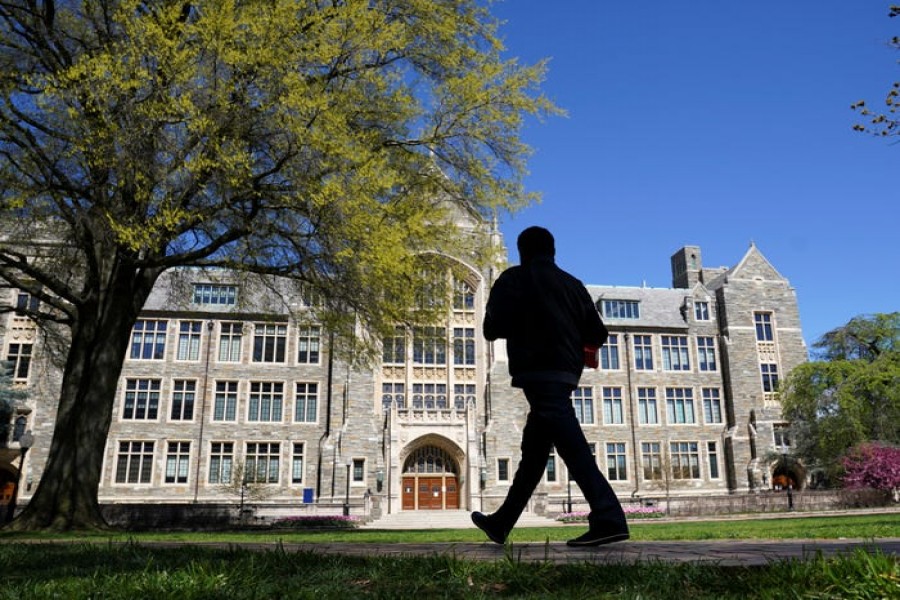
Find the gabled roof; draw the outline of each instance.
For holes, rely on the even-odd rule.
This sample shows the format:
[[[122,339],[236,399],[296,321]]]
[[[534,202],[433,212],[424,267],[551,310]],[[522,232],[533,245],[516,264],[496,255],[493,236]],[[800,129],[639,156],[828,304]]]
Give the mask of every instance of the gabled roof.
[[[725,271],[707,283],[707,288],[711,290],[719,288],[729,279],[755,279],[787,281],[785,277],[780,274],[752,241],[750,247],[737,265]]]

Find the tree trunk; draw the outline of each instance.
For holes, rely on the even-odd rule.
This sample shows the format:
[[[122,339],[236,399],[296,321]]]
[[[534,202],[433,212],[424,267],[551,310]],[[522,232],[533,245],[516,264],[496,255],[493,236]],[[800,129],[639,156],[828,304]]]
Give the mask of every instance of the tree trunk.
[[[117,385],[134,323],[160,272],[120,268],[112,273],[93,297],[78,306],[78,315],[72,327],[72,340],[64,370],[56,422],[46,465],[38,487],[27,506],[9,528],[16,530],[92,530],[108,528],[99,508],[98,491]]]

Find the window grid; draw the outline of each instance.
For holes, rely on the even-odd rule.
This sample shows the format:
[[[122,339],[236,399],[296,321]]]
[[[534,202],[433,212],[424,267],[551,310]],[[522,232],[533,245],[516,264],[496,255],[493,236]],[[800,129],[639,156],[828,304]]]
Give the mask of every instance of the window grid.
[[[639,423],[643,425],[653,425],[658,424],[658,409],[656,392],[656,388],[644,387],[637,388],[638,400]]]
[[[653,370],[652,336],[648,335],[635,335],[633,339],[634,341],[635,370]]]
[[[774,339],[772,324],[772,314],[767,312],[754,312],[754,320],[756,332],[756,337],[757,341],[773,341]]]
[[[234,442],[212,442],[211,446],[209,476],[208,481],[212,484],[227,484],[231,482],[234,463]]]
[[[454,365],[474,365],[476,361],[475,358],[475,332],[474,328],[453,328]]]
[[[190,442],[169,442],[167,446],[166,467],[164,479],[166,483],[184,484],[188,482]]]
[[[278,324],[256,323],[254,331],[253,362],[278,363],[284,363],[286,358],[287,324]]]
[[[579,423],[583,425],[594,425],[594,411],[593,388],[586,386],[579,386],[571,393],[571,399],[575,413]]]
[[[237,286],[232,285],[212,284],[194,284],[193,304],[220,305],[232,305],[236,304]]]
[[[127,379],[122,415],[122,419],[133,420],[157,420],[158,414],[161,382],[157,379]]]
[[[165,355],[165,346],[168,320],[139,320],[133,325],[130,358],[137,360],[163,360]]]
[[[415,364],[436,365],[446,365],[447,359],[447,342],[446,337],[447,333],[444,328],[434,327],[422,327],[414,329],[413,342],[413,361]]]
[[[763,390],[765,392],[774,392],[777,390],[778,376],[777,364],[771,363],[763,363],[760,365]]]
[[[447,384],[423,383],[414,383],[412,393],[412,408],[429,410],[438,409],[444,409],[448,408]]]
[[[454,280],[454,295],[453,306],[454,310],[459,311],[471,312],[474,311],[475,299],[474,289],[465,281],[461,280]]]
[[[602,391],[603,397],[604,423],[608,425],[613,424],[624,424],[624,416],[622,396],[622,389],[619,387],[604,387]]]
[[[246,442],[246,456],[245,481],[252,483],[278,483],[280,466],[280,443],[252,442]]]
[[[281,422],[283,418],[284,384],[280,382],[251,382],[248,400],[248,422]]]
[[[176,360],[183,361],[198,361],[200,353],[202,325],[202,321],[183,321],[179,323],[179,334],[178,345],[176,355]]]
[[[600,349],[600,368],[603,370],[619,370],[619,359],[618,334],[610,334],[606,342]]]
[[[612,300],[603,300],[602,306],[603,310],[603,316],[607,318],[616,319],[640,319],[640,305],[639,301],[629,300]]]
[[[709,302],[705,301],[695,301],[694,305],[695,321],[709,321],[710,319]]]
[[[355,483],[363,483],[365,479],[365,459],[361,458],[354,458],[352,461],[352,481]]]
[[[552,449],[547,461],[546,471],[545,475],[546,481],[551,483],[557,481],[556,457],[555,453],[555,449]]]
[[[313,382],[297,382],[295,385],[295,406],[294,421],[300,423],[315,423],[317,420],[317,414],[318,384]]]
[[[33,344],[27,343],[10,343],[7,355],[7,373],[15,380],[27,380],[29,374],[32,355]]]
[[[392,404],[396,405],[398,409],[402,409],[406,408],[405,388],[405,384],[401,382],[384,382],[382,385],[382,406],[385,411],[389,410]]]
[[[663,476],[662,471],[663,462],[660,442],[642,442],[641,447],[643,474],[644,480],[661,480]]]
[[[173,380],[173,386],[170,419],[174,421],[189,421],[193,419],[193,414],[196,395],[196,381],[192,380]]]
[[[454,405],[456,409],[463,409],[470,404],[474,405],[476,400],[476,384],[454,384]]]
[[[700,475],[699,446],[698,442],[670,442],[670,449],[673,479],[679,480],[692,479],[700,479]]]
[[[666,388],[667,410],[668,424],[690,424],[696,422],[693,401],[693,390],[690,388]]]
[[[718,458],[717,443],[712,441],[707,443],[707,450],[709,466],[709,473],[710,479],[720,479]]]
[[[293,445],[291,471],[291,482],[294,484],[298,484],[303,482],[304,469],[304,443],[300,442],[295,442]]]
[[[498,477],[497,475],[498,482],[509,482],[510,478],[510,460],[507,458],[499,458],[497,462],[498,471]]]
[[[151,483],[154,446],[154,441],[122,441],[119,445],[116,474],[116,483],[130,483],[147,484]]]
[[[298,364],[319,364],[320,360],[321,342],[321,328],[318,326],[309,326],[300,328],[298,335]]]
[[[243,324],[238,322],[224,322],[220,324],[220,330],[218,360],[220,362],[240,362],[241,358],[242,337],[243,331]]]
[[[696,338],[697,345],[698,365],[699,371],[717,371],[715,348],[715,338],[710,336],[700,336]]]
[[[662,335],[661,342],[663,365],[664,370],[671,371],[689,371],[690,367],[688,345],[688,340],[687,336],[672,336]]]
[[[611,481],[623,481],[627,480],[625,443],[606,443],[607,465],[607,479]]]
[[[386,337],[383,341],[383,357],[382,359],[385,364],[402,364],[406,362],[406,336],[403,328],[397,327],[394,336]]]
[[[722,416],[720,393],[719,388],[702,388],[704,419],[706,423],[723,423]]]
[[[214,400],[213,421],[236,421],[236,415],[238,388],[238,381],[220,381],[216,383],[216,391]]]

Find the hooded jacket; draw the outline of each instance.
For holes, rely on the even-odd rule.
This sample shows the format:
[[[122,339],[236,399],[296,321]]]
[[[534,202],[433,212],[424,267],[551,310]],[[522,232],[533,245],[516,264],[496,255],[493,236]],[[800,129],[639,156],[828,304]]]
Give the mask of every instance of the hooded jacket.
[[[551,256],[537,256],[503,272],[491,288],[483,326],[483,334],[487,340],[506,339],[510,373],[513,387],[524,387],[533,382],[561,382],[576,386],[583,370],[585,346],[601,347],[609,335],[595,306],[582,282],[557,266]]]

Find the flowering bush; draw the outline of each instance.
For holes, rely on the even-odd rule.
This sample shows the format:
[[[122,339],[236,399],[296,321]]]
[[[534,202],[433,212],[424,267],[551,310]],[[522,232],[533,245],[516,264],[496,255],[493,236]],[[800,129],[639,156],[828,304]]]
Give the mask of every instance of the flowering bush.
[[[273,522],[273,526],[277,527],[290,528],[354,528],[358,527],[360,523],[360,519],[355,516],[329,515],[308,515],[306,516],[295,516],[282,518]]]
[[[627,518],[632,519],[645,519],[660,518],[666,515],[659,507],[624,505],[623,510]],[[572,512],[560,514],[557,518],[558,521],[570,523],[579,522],[587,522],[589,512]]]
[[[870,488],[887,492],[892,494],[895,502],[900,498],[900,448],[891,447],[872,443],[864,443],[851,450],[841,461],[845,471],[843,481],[846,488],[853,489]]]

